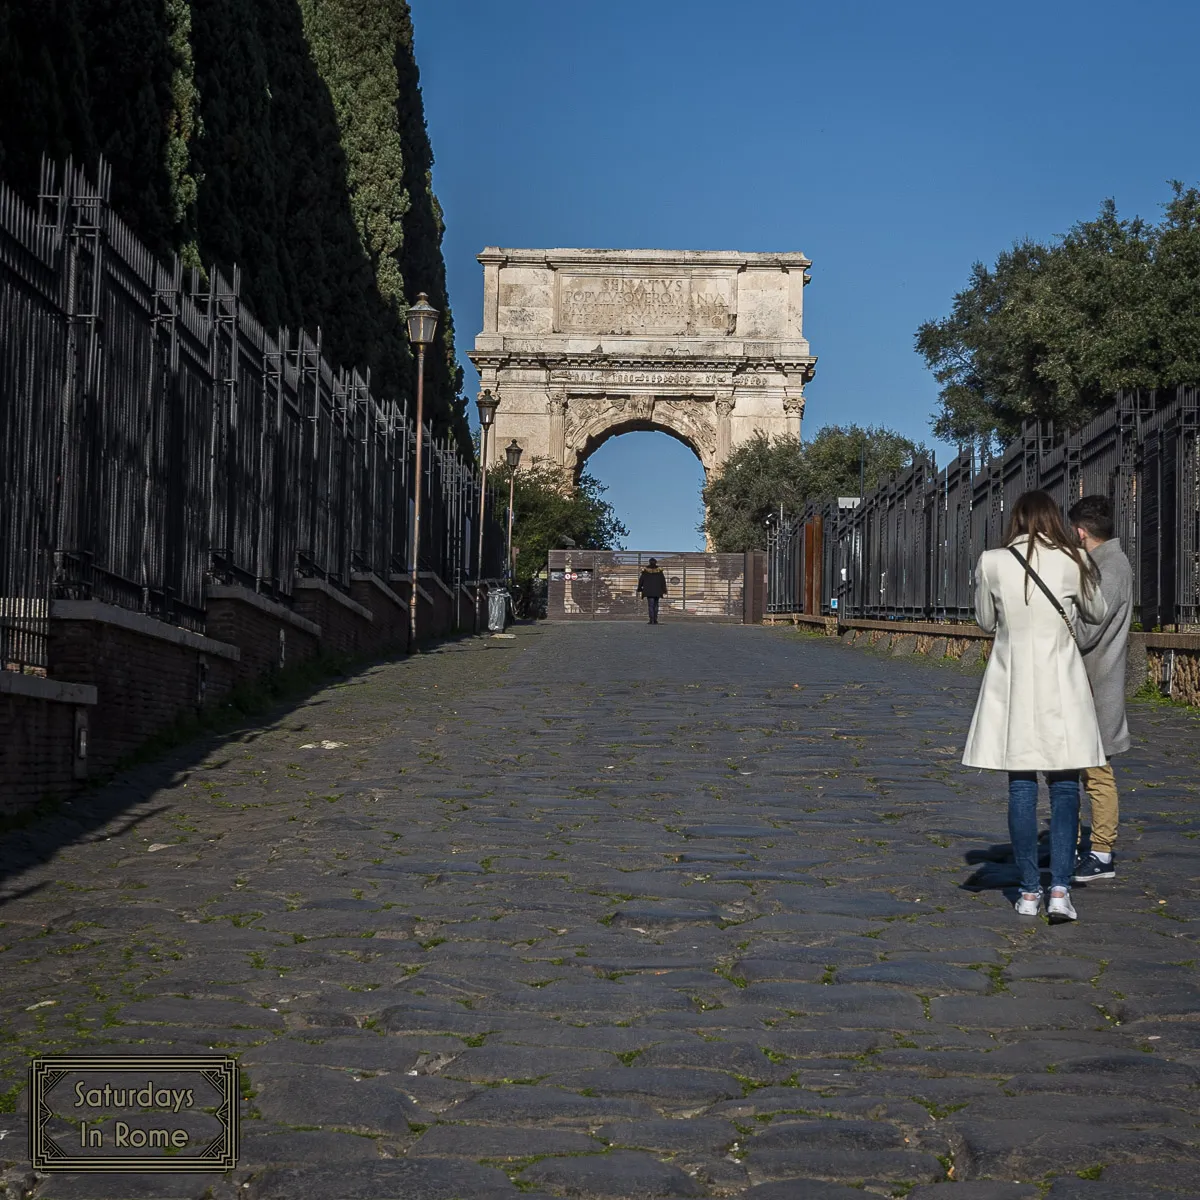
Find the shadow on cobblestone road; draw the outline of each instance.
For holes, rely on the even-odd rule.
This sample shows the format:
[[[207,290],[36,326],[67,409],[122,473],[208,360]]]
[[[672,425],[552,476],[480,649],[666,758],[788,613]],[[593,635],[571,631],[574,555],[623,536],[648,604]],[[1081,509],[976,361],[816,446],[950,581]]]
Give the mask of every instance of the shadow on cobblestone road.
[[[230,703],[208,717],[222,729],[192,737],[155,756],[152,744],[139,753],[140,765],[119,772],[116,781],[107,787],[96,783],[86,794],[52,805],[50,813],[29,812],[6,818],[0,828],[0,904],[26,890],[9,882],[53,858],[63,848],[90,840],[98,832],[101,840],[109,840],[164,809],[147,808],[143,802],[160,788],[187,781],[190,771],[203,761],[210,770],[216,765],[220,751],[233,743],[254,744],[263,728],[287,725],[294,732],[303,732],[309,719],[328,701],[331,690],[345,685],[347,674],[359,679],[377,668],[365,662],[356,663],[333,659],[307,663],[277,682],[286,697],[273,704],[264,689],[253,689],[248,696],[251,712],[243,717]],[[452,640],[422,653],[445,653],[456,648]],[[161,732],[161,739],[177,736],[176,729]]]
[[[1118,879],[1076,891],[1077,926],[1019,922],[999,891],[973,891],[970,856],[1004,840],[1003,779],[958,765],[978,678],[918,661],[889,659],[787,631],[758,628],[600,624],[521,627],[515,639],[468,641],[345,679],[267,725],[212,744],[186,769],[161,764],[113,787],[140,789],[105,828],[10,877],[1,916],[0,1156],[10,1194],[57,1200],[127,1196],[263,1200],[489,1200],[502,1197],[750,1197],[756,1200],[835,1200],[867,1194],[969,1200],[1108,1200],[1199,1195],[1200,1006],[1196,991],[1200,725],[1188,713],[1138,706],[1134,749],[1118,763],[1124,808]],[[23,1069],[36,1052],[211,1053],[239,1054],[245,1087],[242,1159],[231,1175],[32,1176],[24,1160]]]

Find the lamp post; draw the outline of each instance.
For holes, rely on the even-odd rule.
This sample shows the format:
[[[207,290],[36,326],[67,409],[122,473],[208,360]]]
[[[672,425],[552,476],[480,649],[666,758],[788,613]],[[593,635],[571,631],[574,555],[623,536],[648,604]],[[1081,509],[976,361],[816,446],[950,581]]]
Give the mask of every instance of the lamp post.
[[[515,439],[505,449],[506,458],[510,471],[510,498],[508,514],[507,543],[507,568],[508,580],[511,585],[513,576],[512,549],[513,513],[515,480],[515,475],[519,465],[522,453],[522,448]]]
[[[411,554],[410,621],[409,650],[415,648],[417,635],[418,586],[418,571],[422,486],[423,448],[423,386],[425,349],[433,340],[439,312],[431,306],[425,293],[420,293],[416,304],[410,306],[406,317],[410,341],[417,349],[418,358],[415,461],[414,468],[414,503]]]
[[[482,582],[484,531],[486,500],[486,487],[488,463],[488,437],[500,399],[492,395],[490,389],[486,389],[476,398],[481,431],[481,472],[478,525],[477,574],[475,613],[475,633],[480,633],[482,626],[481,606],[482,602]]]

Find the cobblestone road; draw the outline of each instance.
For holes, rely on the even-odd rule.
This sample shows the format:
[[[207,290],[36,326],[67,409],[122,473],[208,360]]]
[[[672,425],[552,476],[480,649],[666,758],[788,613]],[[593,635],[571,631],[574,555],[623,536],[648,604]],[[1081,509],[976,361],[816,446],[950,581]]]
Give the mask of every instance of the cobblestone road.
[[[832,1200],[869,1194],[967,1200],[1109,1200],[1200,1195],[1200,1006],[1197,977],[1200,722],[1184,712],[1141,704],[1134,713],[1135,749],[1119,762],[1125,808],[1118,881],[1077,889],[1078,926],[1018,921],[1000,888],[1010,882],[1001,780],[957,765],[978,677],[773,629],[600,624],[520,629],[514,639],[463,642],[338,683],[268,724],[143,770],[61,818],[4,841],[0,971],[6,1106],[0,1117],[8,1194],[53,1199],[156,1196],[302,1200],[496,1200],[517,1195]],[[246,1091],[242,1160],[232,1176],[31,1176],[25,1162],[22,1072],[34,1052],[209,1052],[213,1046],[240,1055]]]

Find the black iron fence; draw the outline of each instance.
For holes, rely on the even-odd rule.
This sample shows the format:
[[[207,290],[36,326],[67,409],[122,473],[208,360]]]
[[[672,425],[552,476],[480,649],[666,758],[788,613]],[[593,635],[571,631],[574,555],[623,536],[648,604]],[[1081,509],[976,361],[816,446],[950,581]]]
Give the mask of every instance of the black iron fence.
[[[95,183],[69,164],[61,173],[46,165],[37,210],[0,183],[0,668],[44,667],[50,603],[61,598],[100,600],[202,630],[206,582],[237,582],[287,604],[296,574],[318,576],[346,591],[354,573],[372,573],[384,580],[406,573],[411,552],[415,429],[405,406],[373,398],[367,377],[329,365],[317,336],[265,331],[240,297],[240,273],[200,275],[156,260],[108,204],[109,173],[103,164]],[[479,482],[474,466],[426,427],[420,561],[453,588],[481,574],[476,558]],[[503,550],[490,499],[483,576],[500,575]]]
[[[811,502],[801,514],[780,514],[768,528],[768,610],[882,619],[969,620],[973,618],[973,572],[980,552],[1000,545],[1004,515],[1021,492],[1035,487],[1047,490],[1066,508],[1082,495],[1100,493],[1113,499],[1119,538],[1134,567],[1137,618],[1145,629],[1200,626],[1200,390],[1186,386],[1177,390],[1128,394],[1082,429],[1063,434],[1048,425],[1031,422],[998,458],[963,453],[938,473],[932,460],[921,460],[869,496]]]

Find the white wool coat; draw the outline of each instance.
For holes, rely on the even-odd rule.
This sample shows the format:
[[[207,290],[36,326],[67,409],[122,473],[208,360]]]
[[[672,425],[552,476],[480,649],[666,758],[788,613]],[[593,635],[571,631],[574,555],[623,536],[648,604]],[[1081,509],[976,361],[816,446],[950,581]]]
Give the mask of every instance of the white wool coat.
[[[1052,771],[1102,766],[1106,758],[1084,661],[1062,617],[1031,578],[1026,594],[1024,569],[1007,548],[983,552],[976,569],[976,619],[984,630],[996,633],[962,759],[966,766],[1012,771]],[[1106,603],[1098,587],[1085,596],[1081,590],[1079,569],[1068,553],[1036,541],[1030,562],[1074,623],[1098,624],[1106,615]],[[1021,540],[1016,547],[1024,556],[1028,542]]]

